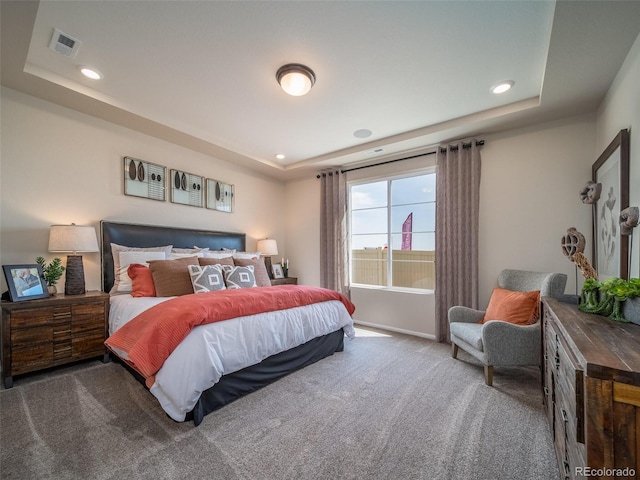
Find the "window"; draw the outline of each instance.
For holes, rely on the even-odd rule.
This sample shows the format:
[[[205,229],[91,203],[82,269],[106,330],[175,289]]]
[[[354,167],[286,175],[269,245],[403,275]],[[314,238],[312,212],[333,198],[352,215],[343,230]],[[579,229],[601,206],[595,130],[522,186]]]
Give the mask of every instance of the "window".
[[[435,171],[407,176],[395,177],[349,184],[350,206],[350,272],[352,284],[435,290],[435,205],[436,176]]]

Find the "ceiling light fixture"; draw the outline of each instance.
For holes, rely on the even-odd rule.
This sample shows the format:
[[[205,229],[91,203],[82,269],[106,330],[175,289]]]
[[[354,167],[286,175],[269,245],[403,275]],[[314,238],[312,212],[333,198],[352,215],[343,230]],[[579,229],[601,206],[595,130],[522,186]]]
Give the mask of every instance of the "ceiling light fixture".
[[[276,159],[281,160],[285,159],[285,155],[283,154],[276,154],[275,157]]]
[[[306,94],[310,91],[316,80],[314,72],[309,68],[304,65],[298,64],[288,64],[279,68],[276,74],[276,77],[278,82],[285,93],[294,96],[302,96]]]
[[[87,67],[82,67],[81,66],[80,71],[85,77],[95,80],[99,80],[103,78],[103,75],[98,71],[94,69]]]
[[[513,86],[515,82],[510,80],[506,81],[503,81],[498,83],[491,87],[491,89],[492,93],[496,94],[500,94],[505,92],[511,89]]]

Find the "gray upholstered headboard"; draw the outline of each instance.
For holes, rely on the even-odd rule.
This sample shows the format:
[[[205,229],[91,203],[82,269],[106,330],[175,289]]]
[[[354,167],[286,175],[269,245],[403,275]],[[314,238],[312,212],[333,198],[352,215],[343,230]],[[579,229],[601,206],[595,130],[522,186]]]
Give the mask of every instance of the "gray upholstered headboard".
[[[109,292],[114,282],[114,269],[113,258],[110,244],[114,243],[120,245],[132,247],[149,247],[171,245],[177,248],[192,248],[196,246],[213,250],[219,250],[223,248],[234,249],[241,251],[246,249],[246,234],[242,233],[212,231],[162,226],[145,225],[100,221],[101,239],[101,259],[103,283],[103,291]]]

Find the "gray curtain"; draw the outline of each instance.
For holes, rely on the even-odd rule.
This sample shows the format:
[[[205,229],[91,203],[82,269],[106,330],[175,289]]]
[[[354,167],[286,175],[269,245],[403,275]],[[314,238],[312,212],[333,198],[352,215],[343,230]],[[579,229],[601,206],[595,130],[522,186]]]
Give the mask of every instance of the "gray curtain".
[[[321,286],[337,291],[345,295],[349,296],[348,251],[347,198],[346,175],[334,170],[334,171],[320,173],[321,189],[321,214],[320,237],[320,276]]]
[[[481,167],[480,149],[474,138],[469,145],[462,142],[437,149],[436,199],[436,335],[439,342],[450,342],[449,328],[447,313],[450,307],[456,304],[478,309],[478,256],[479,194]]]

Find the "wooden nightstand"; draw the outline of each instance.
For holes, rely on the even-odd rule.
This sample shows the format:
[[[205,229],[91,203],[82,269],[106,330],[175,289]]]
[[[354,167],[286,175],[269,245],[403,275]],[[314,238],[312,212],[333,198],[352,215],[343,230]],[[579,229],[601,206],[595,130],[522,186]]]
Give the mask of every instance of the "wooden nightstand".
[[[13,376],[81,360],[101,356],[104,363],[108,362],[108,352],[104,344],[107,335],[109,307],[109,295],[98,291],[91,291],[84,294],[67,296],[61,294],[45,299],[20,302],[1,302],[2,316],[1,332],[2,344],[2,378],[5,388],[11,388],[13,384]]]
[[[272,286],[281,285],[285,285],[289,284],[293,285],[297,285],[297,277],[287,277],[285,278],[275,279],[271,279],[271,284]]]

